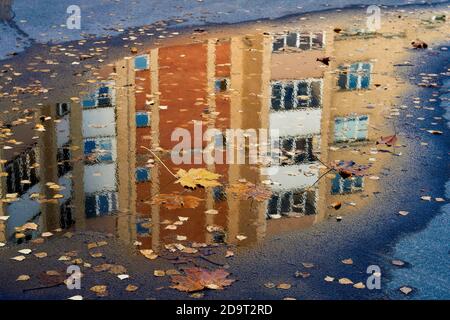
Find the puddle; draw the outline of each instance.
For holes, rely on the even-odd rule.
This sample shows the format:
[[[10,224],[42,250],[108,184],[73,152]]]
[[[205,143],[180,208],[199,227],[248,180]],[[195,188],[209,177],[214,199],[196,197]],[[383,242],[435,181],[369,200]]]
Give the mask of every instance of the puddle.
[[[400,32],[365,33],[348,30],[337,32],[325,21],[303,25],[299,23],[289,24],[289,31],[277,28],[241,35],[204,36],[201,40],[183,40],[173,45],[140,50],[138,54],[125,53],[123,58],[101,67],[89,83],[89,89],[83,88],[75,96],[70,92],[51,92],[38,111],[27,114],[17,121],[3,125],[1,139],[1,168],[2,215],[10,217],[0,225],[0,241],[23,242],[40,236],[43,232],[59,230],[92,230],[113,234],[124,241],[157,251],[175,244],[199,246],[216,243],[247,245],[288,232],[298,232],[326,220],[336,221],[348,214],[354,214],[370,201],[395,154],[401,154],[403,146],[376,146],[377,139],[396,134],[391,121],[400,113],[399,98],[409,87],[397,76],[394,64],[408,57],[411,36]],[[217,129],[213,142],[217,154],[227,155],[230,143],[225,134],[229,128],[245,130],[244,136],[257,132],[276,130],[268,139],[247,144],[245,150],[269,144],[280,154],[269,161],[250,163],[251,155],[247,152],[242,163],[174,163],[170,152],[181,142],[171,138],[178,127],[191,135],[191,148],[180,155],[195,162],[209,143],[195,140],[196,130]],[[216,187],[187,189],[177,183],[173,173],[193,168],[203,168],[220,175]],[[258,186],[246,199],[229,191],[230,186],[248,183]],[[354,161],[355,165],[346,169],[350,176],[329,168],[340,161]],[[442,36],[438,30],[430,29],[426,39],[437,41]],[[36,223],[37,230],[23,230],[22,226],[30,222]],[[257,199],[260,192],[267,196]]]

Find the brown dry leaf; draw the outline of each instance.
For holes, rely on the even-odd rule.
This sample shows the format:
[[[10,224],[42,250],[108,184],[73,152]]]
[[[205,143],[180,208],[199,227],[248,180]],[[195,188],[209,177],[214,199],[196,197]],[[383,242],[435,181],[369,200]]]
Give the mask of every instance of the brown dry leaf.
[[[394,135],[390,136],[382,137],[378,140],[377,140],[376,144],[379,145],[379,144],[388,146],[389,147],[394,146],[398,140],[397,135]]]
[[[270,282],[269,283],[265,283],[264,286],[267,288],[271,289],[276,287],[276,285],[274,283]]]
[[[187,292],[193,292],[202,290],[206,288],[214,290],[223,290],[225,286],[229,286],[236,280],[230,279],[226,279],[230,274],[223,269],[219,269],[212,271],[200,268],[193,267],[195,268],[189,268],[184,270],[186,276],[180,275],[176,275],[171,277],[172,281],[174,285],[170,287],[180,291]]]
[[[282,283],[278,285],[277,288],[280,289],[284,290],[288,290],[292,287],[291,284],[286,283]]]
[[[345,278],[341,278],[340,280],[339,278],[339,283],[343,285],[349,285],[353,284],[353,281],[349,280],[351,279]]]
[[[107,286],[105,285],[98,285],[91,287],[90,290],[91,291],[97,294],[96,295],[100,297],[104,297],[108,295]]]
[[[49,255],[45,252],[38,252],[40,253],[35,253],[34,256],[40,259],[43,258],[47,257]]]
[[[180,275],[180,272],[178,270],[174,269],[168,269],[170,270],[166,270],[165,273],[165,274],[169,276]]]
[[[186,195],[182,195],[175,193],[173,194],[160,194],[153,198],[152,204],[155,205],[163,204],[167,209],[172,210],[182,208],[187,208],[192,209],[197,208],[199,204],[203,199],[193,196]]]
[[[163,270],[154,270],[154,276],[157,277],[164,277],[166,274],[167,273]]]
[[[334,210],[338,210],[342,207],[342,203],[340,202],[335,202],[331,204],[330,207],[336,209]]]
[[[352,286],[357,289],[364,289],[367,287],[361,282],[357,283]]]
[[[253,199],[257,201],[264,201],[270,199],[272,196],[272,191],[265,186],[258,186],[250,182],[241,182],[230,185],[227,189],[227,191],[235,196],[237,196],[243,200]]]
[[[125,290],[128,292],[134,292],[138,290],[140,288],[134,285],[129,284],[126,288]]]
[[[154,251],[150,249],[145,249],[147,250],[140,250],[140,253],[146,258],[150,260],[155,260],[158,256]]]
[[[97,258],[103,257],[103,254],[100,252],[95,252],[97,253],[93,253],[89,254],[92,256],[90,257]]]
[[[399,289],[402,293],[406,295],[410,294],[413,290],[412,288],[405,286],[404,286]]]
[[[349,259],[345,259],[341,261],[343,264],[348,265],[353,265],[353,261],[350,257]]]
[[[15,280],[18,281],[28,281],[30,278],[30,276],[28,275],[21,275]]]
[[[190,169],[187,171],[180,169],[176,174],[179,179],[174,183],[180,183],[184,187],[194,189],[198,186],[205,187],[205,188],[210,187],[216,187],[222,185],[217,180],[221,175],[211,172],[205,169]]]

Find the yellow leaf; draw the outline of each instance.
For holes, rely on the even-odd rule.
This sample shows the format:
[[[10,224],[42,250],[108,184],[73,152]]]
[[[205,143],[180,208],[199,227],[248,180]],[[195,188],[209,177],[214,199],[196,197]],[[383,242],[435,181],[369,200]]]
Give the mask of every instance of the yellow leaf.
[[[187,171],[181,169],[177,172],[177,176],[179,179],[174,183],[180,183],[183,187],[187,187],[193,189],[194,189],[198,186],[205,187],[205,188],[210,187],[214,187],[222,185],[217,180],[221,175],[214,173],[204,169],[190,169]]]

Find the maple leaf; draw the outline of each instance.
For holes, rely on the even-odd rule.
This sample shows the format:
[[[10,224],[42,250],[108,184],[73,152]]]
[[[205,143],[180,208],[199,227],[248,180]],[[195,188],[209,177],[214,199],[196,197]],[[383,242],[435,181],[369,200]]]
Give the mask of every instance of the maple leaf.
[[[379,145],[379,144],[383,145],[383,144],[390,147],[396,144],[397,140],[397,135],[393,135],[391,136],[382,137],[378,140],[377,140],[376,144]]]
[[[174,183],[180,183],[183,187],[187,187],[193,189],[194,189],[198,186],[205,187],[214,187],[222,185],[217,180],[221,175],[214,173],[204,169],[190,169],[187,171],[180,169],[176,175],[179,179]]]
[[[258,186],[250,182],[240,183],[233,184],[228,187],[228,191],[234,195],[239,196],[243,200],[253,199],[257,201],[264,201],[271,198],[273,192],[267,188],[263,186]]]
[[[191,292],[200,291],[206,288],[213,290],[223,290],[225,286],[229,286],[236,280],[232,279],[226,279],[230,274],[223,269],[219,269],[212,271],[200,268],[194,267],[192,268],[184,269],[185,275],[175,275],[170,278],[174,284],[171,288],[184,292]]]
[[[161,194],[154,197],[151,204],[163,204],[166,208],[170,210],[182,208],[188,208],[192,209],[196,208],[203,199],[193,196],[185,196],[178,194]]]

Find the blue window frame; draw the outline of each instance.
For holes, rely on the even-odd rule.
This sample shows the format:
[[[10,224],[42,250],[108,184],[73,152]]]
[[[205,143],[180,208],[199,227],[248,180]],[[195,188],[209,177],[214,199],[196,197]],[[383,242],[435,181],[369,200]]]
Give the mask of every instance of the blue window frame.
[[[371,81],[372,63],[358,62],[352,64],[349,66],[341,66],[340,68],[338,84],[341,89],[346,90],[369,89]]]
[[[337,173],[335,177],[332,181],[331,190],[331,194],[335,195],[340,194],[348,194],[362,191],[363,189],[363,177],[358,176],[345,179],[344,179],[338,174]]]
[[[139,56],[136,56],[134,60],[135,70],[148,70],[149,68],[149,56],[147,55],[143,55]]]
[[[149,113],[147,112],[137,112],[136,115],[136,125],[138,128],[149,127],[151,122],[151,118]]]
[[[91,156],[95,155],[95,160],[102,162],[108,162],[113,161],[112,148],[112,141],[107,138],[102,138],[100,139],[88,139],[84,141],[84,154]]]
[[[151,176],[150,175],[150,168],[144,167],[139,167],[137,168],[136,169],[136,174],[135,174],[137,183],[138,182],[146,182],[150,181]]]
[[[334,132],[335,138],[335,142],[340,143],[338,142],[360,141],[367,140],[368,134],[368,125],[369,119],[367,115],[362,115],[360,116],[339,117],[335,118],[335,127]]]

